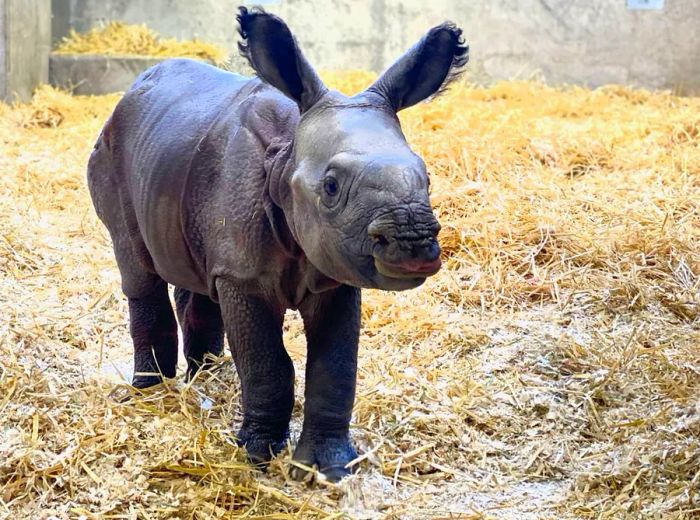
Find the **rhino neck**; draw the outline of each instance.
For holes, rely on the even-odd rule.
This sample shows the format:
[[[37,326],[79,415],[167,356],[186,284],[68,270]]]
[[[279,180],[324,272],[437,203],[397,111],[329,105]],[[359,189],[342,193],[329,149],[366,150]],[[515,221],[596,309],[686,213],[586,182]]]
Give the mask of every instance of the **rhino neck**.
[[[286,215],[290,216],[292,211],[288,180],[293,171],[293,141],[276,139],[271,142],[266,151],[264,165],[266,174],[264,200],[264,207],[274,235],[275,239],[289,257],[296,258],[303,254],[293,230],[293,220]]]
[[[339,286],[339,282],[327,277],[314,267],[308,259],[299,244],[293,224],[292,214],[293,208],[291,196],[290,181],[295,166],[293,156],[294,141],[275,140],[267,148],[265,161],[266,179],[264,199],[264,206],[275,240],[294,264],[294,270],[297,274],[292,277],[297,280],[295,293],[293,298],[295,306],[303,300],[307,291],[313,293],[319,293]]]

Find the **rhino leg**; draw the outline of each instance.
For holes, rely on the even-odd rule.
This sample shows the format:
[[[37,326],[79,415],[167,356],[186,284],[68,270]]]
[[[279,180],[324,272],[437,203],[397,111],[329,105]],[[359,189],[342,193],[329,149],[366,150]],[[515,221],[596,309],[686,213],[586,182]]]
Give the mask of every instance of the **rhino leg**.
[[[283,345],[282,328],[284,309],[277,307],[258,297],[244,294],[235,284],[219,279],[217,287],[227,337],[241,383],[242,393],[243,422],[237,437],[240,445],[245,446],[252,462],[262,466],[285,447],[289,432],[289,426],[294,400],[294,369],[293,364]]]
[[[168,295],[167,284],[158,278],[154,283],[151,291],[138,297],[129,297],[128,301],[130,320],[130,330],[134,347],[134,377],[131,385],[138,388],[144,388],[158,384],[162,382],[162,376],[169,378],[175,377],[176,371],[178,349],[177,326]]]
[[[349,435],[349,429],[355,393],[360,320],[360,290],[346,285],[321,294],[316,301],[311,302],[300,309],[304,319],[308,348],[306,371],[306,385],[303,429],[293,458],[307,466],[316,466],[330,481],[337,481],[351,472],[345,466],[357,456]],[[306,477],[306,471],[295,467],[292,471],[292,477],[298,480]]]
[[[184,343],[184,353],[188,366],[188,378],[192,378],[200,368],[206,368],[205,355],[209,353],[219,357],[223,353],[224,331],[220,306],[206,295],[197,294],[185,289],[176,287],[174,291],[178,320],[182,331]]]
[[[115,171],[107,137],[111,130],[111,120],[106,125],[89,160],[88,181],[90,192],[97,214],[109,231],[117,264],[121,277],[122,291],[128,299],[130,327],[134,350],[134,374],[132,385],[138,388],[153,386],[162,382],[162,376],[175,377],[178,349],[177,326],[168,294],[167,284],[155,272],[150,254],[140,234],[138,222],[127,190],[123,172]]]
[[[133,235],[123,233],[121,227],[114,231],[110,229],[117,264],[121,275],[123,292],[127,296],[130,320],[130,329],[134,350],[134,373],[132,385],[137,388],[144,388],[156,385],[162,382],[162,376],[173,378],[176,374],[178,347],[177,326],[168,293],[167,283],[144,266],[142,259],[146,257],[145,245],[133,239]],[[138,252],[138,246],[142,251]]]

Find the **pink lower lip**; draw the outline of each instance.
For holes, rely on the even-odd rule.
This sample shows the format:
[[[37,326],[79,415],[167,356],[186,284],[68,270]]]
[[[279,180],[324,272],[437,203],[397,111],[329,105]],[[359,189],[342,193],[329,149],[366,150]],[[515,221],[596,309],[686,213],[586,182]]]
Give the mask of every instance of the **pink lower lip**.
[[[414,274],[419,275],[436,273],[441,268],[441,259],[438,258],[431,262],[409,261],[399,264],[395,264],[384,262],[381,263],[387,268],[392,271],[403,274]]]

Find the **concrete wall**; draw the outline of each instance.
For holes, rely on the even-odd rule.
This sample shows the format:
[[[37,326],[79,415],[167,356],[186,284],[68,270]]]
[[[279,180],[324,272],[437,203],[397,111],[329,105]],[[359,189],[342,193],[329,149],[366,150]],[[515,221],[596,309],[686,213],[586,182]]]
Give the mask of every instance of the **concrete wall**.
[[[39,84],[48,82],[48,61],[51,39],[51,0],[0,0],[0,99],[9,101],[30,99],[33,91]]]
[[[284,17],[293,29],[310,60],[321,69],[365,68],[380,71],[409,46],[429,27],[450,18],[463,26],[472,50],[471,76],[478,81],[538,75],[553,83],[576,83],[594,86],[609,83],[623,83],[652,88],[668,88],[689,93],[700,93],[700,0],[666,0],[663,10],[632,11],[625,0],[433,0],[429,2],[414,0],[337,0],[320,2],[313,0],[273,0],[250,2],[239,0],[54,0],[54,37],[59,38],[70,27],[83,31],[105,20],[116,19],[147,24],[163,34],[183,38],[197,37],[221,44],[234,51],[236,39],[234,16],[238,4],[260,4]]]

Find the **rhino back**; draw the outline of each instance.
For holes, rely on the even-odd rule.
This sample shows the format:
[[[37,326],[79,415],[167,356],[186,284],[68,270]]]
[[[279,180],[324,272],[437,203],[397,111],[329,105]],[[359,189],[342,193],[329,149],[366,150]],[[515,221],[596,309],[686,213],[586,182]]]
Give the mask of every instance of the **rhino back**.
[[[257,245],[256,234],[264,233],[264,224],[258,222],[258,230],[249,221],[236,226],[237,221],[258,214],[260,179],[264,177],[262,158],[265,146],[284,128],[264,123],[266,110],[276,111],[272,89],[258,80],[231,73],[191,60],[180,59],[166,61],[145,72],[122,99],[103,132],[109,135],[113,183],[121,192],[120,211],[133,213],[139,237],[150,258],[146,260],[163,279],[172,284],[202,293],[209,293],[213,284],[211,272],[216,263],[221,271],[221,261],[210,257],[221,256],[221,246],[210,242],[223,238],[243,246]],[[251,251],[223,249],[230,261],[245,268],[250,262]]]

